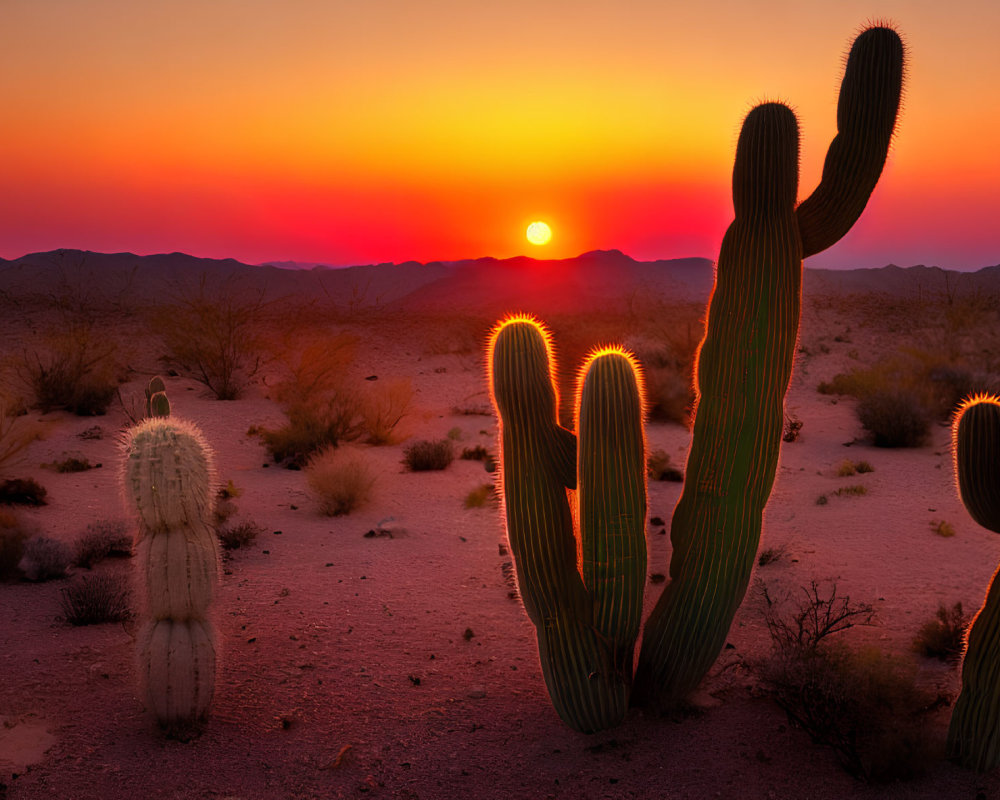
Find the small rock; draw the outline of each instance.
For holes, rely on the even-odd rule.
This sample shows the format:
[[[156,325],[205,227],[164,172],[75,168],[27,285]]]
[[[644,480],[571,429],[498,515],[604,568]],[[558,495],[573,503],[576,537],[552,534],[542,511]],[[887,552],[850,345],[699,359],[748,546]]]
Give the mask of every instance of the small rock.
[[[650,518],[649,522],[650,526],[665,526],[665,521],[661,517],[655,516]]]
[[[476,685],[472,686],[466,696],[471,699],[482,699],[486,697],[486,690],[484,686]]]

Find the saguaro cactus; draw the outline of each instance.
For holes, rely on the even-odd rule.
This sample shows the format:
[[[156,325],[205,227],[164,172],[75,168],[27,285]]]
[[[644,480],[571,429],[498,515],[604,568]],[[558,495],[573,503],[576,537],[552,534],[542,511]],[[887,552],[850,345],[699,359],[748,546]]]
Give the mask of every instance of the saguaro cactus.
[[[211,486],[213,474],[211,451],[196,427],[181,419],[154,416],[127,431],[123,477],[126,501],[138,524],[137,551],[139,582],[144,594],[143,623],[137,640],[140,677],[147,704],[167,733],[184,737],[196,731],[207,716],[214,692],[216,645],[210,610],[217,582],[218,550],[211,522],[214,499]]]
[[[820,185],[797,209],[799,138],[793,111],[778,103],[762,103],[748,114],[740,134],[733,173],[734,219],[722,242],[704,336],[698,351],[696,377],[698,390],[693,442],[688,460],[684,490],[672,519],[670,581],[645,624],[632,701],[659,707],[676,704],[697,685],[717,657],[748,584],[760,535],[763,509],[773,485],[783,424],[783,402],[790,378],[800,312],[802,260],[838,242],[860,216],[881,173],[897,118],[903,77],[904,49],[897,32],[886,26],[874,26],[858,35],[848,57],[838,105],[838,132],[828,152]],[[546,608],[575,607],[588,601],[576,588],[568,514],[556,501],[566,486],[572,437],[554,423],[555,398],[541,341],[509,346],[526,356],[500,363],[501,341],[512,324],[500,328],[492,346],[493,396],[501,419],[504,490],[507,495],[507,522],[522,587],[548,579]],[[558,577],[527,563],[531,551],[514,544],[526,519],[534,526],[539,551],[558,550],[562,563]],[[505,397],[520,381],[522,396],[533,400],[539,422],[528,425]],[[520,442],[512,430],[535,443]],[[545,486],[530,493],[523,486]]]
[[[796,209],[799,138],[795,115],[783,104],[765,103],[748,113],[739,138],[733,174],[734,221],[723,238],[703,341],[698,352],[696,373],[698,394],[692,446],[688,459],[684,489],[672,520],[670,580],[645,626],[636,679],[636,700],[658,706],[674,705],[696,686],[721,651],[736,611],[745,594],[760,536],[763,510],[773,485],[783,424],[783,400],[790,379],[800,311],[802,259],[831,246],[847,232],[860,215],[882,171],[899,110],[905,50],[897,33],[889,27],[871,27],[858,36],[848,56],[838,107],[838,133],[828,151],[820,186]]]
[[[948,733],[947,748],[949,756],[967,767],[984,772],[1000,766],[1000,582],[997,571],[991,581],[984,604],[971,625],[962,667],[962,688],[955,705]],[[969,513],[977,523],[996,533],[1000,533],[1000,398],[994,395],[978,395],[966,401],[956,414],[953,426],[953,449],[959,494]]]
[[[646,561],[645,525],[646,497],[641,385],[636,366],[624,351],[611,349],[592,355],[579,377],[578,437],[559,426],[551,349],[547,331],[531,317],[514,317],[500,324],[491,337],[490,354],[492,396],[501,419],[500,442],[504,499],[508,533],[525,610],[536,627],[543,674],[557,712],[571,727],[588,732],[613,726],[622,720],[628,708],[634,644],[639,632]],[[580,562],[567,490],[579,486]]]

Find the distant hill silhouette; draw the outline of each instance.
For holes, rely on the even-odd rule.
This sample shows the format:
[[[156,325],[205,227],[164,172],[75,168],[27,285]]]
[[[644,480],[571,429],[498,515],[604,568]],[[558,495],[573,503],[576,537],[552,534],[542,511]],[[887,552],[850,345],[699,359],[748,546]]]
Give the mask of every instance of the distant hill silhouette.
[[[139,256],[129,253],[104,254],[77,250],[59,250],[0,261],[0,291],[12,298],[51,293],[60,283],[99,288],[106,293],[119,293],[137,301],[152,302],[183,287],[194,287],[201,280],[263,292],[270,297],[293,295],[329,298],[339,306],[425,313],[501,313],[518,310],[546,313],[597,310],[622,310],[637,300],[661,299],[669,301],[705,302],[713,284],[713,262],[705,257],[639,262],[617,250],[588,252],[570,259],[542,260],[521,256],[508,259],[483,258],[449,262],[382,264],[342,268],[314,267],[310,269],[289,268],[294,262],[256,266],[229,259],[206,259],[179,253]],[[892,265],[877,269],[805,269],[804,295],[876,293],[913,296],[969,292],[1000,292],[1000,265],[969,273],[924,266],[904,268]]]

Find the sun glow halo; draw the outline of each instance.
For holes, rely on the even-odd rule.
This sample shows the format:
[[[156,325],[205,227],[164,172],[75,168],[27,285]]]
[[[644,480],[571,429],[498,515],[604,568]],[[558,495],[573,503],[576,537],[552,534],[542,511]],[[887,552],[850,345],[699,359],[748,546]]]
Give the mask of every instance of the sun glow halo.
[[[551,239],[552,234],[549,225],[541,221],[534,221],[527,226],[526,237],[532,244],[541,246],[547,244]]]

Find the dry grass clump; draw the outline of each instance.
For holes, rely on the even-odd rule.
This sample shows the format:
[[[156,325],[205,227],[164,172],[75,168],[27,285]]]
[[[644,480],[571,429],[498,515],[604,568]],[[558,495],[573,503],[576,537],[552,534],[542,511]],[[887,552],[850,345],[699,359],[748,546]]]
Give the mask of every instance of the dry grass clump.
[[[74,544],[72,564],[77,567],[91,568],[95,564],[109,557],[128,557],[132,555],[132,535],[128,524],[123,520],[101,520],[88,524],[83,534]]]
[[[838,496],[865,496],[867,493],[867,487],[860,485],[851,485],[847,486],[841,487],[832,492],[833,495]]]
[[[124,621],[132,616],[129,584],[125,577],[119,574],[94,575],[72,583],[63,589],[60,602],[65,620],[75,626],[80,626]]]
[[[466,509],[473,508],[480,508],[489,504],[495,507],[499,505],[499,498],[494,483],[484,483],[469,492],[464,501],[464,506]]]
[[[448,439],[434,441],[422,440],[414,443],[404,449],[403,463],[409,471],[434,471],[446,469],[454,459],[454,451],[452,441]]]
[[[759,554],[757,562],[760,567],[768,566],[777,562],[783,559],[787,556],[787,548],[784,544],[779,546],[762,549]]]
[[[43,581],[51,579],[64,577],[73,559],[73,551],[68,545],[60,541],[44,536],[37,536],[28,540],[24,545],[23,554],[17,566],[29,581]]]
[[[306,471],[308,484],[319,500],[322,513],[331,516],[347,515],[363,505],[370,499],[376,479],[374,474],[359,452],[340,449],[327,449],[316,454],[307,462]]]
[[[931,527],[934,533],[944,538],[950,538],[956,536],[956,530],[952,524],[944,520],[931,521]]]
[[[949,609],[942,602],[934,618],[923,624],[914,639],[913,644],[914,651],[924,656],[954,663],[959,660],[964,650],[966,633],[971,621],[965,615],[961,601],[956,603]]]
[[[796,605],[773,599],[762,584],[760,588],[766,604],[765,617],[773,644],[772,654],[756,666],[764,687],[793,722],[805,730],[814,741],[833,748],[845,770],[861,780],[880,783],[915,777],[925,769],[932,752],[926,718],[942,701],[917,687],[915,665],[868,647],[853,649],[830,638],[858,624],[871,624],[875,612],[870,604],[853,603],[848,596],[838,597],[835,583],[824,593],[813,580]]]
[[[221,547],[225,550],[249,548],[266,529],[255,522],[247,520],[243,520],[232,524],[220,526],[215,531]]]

